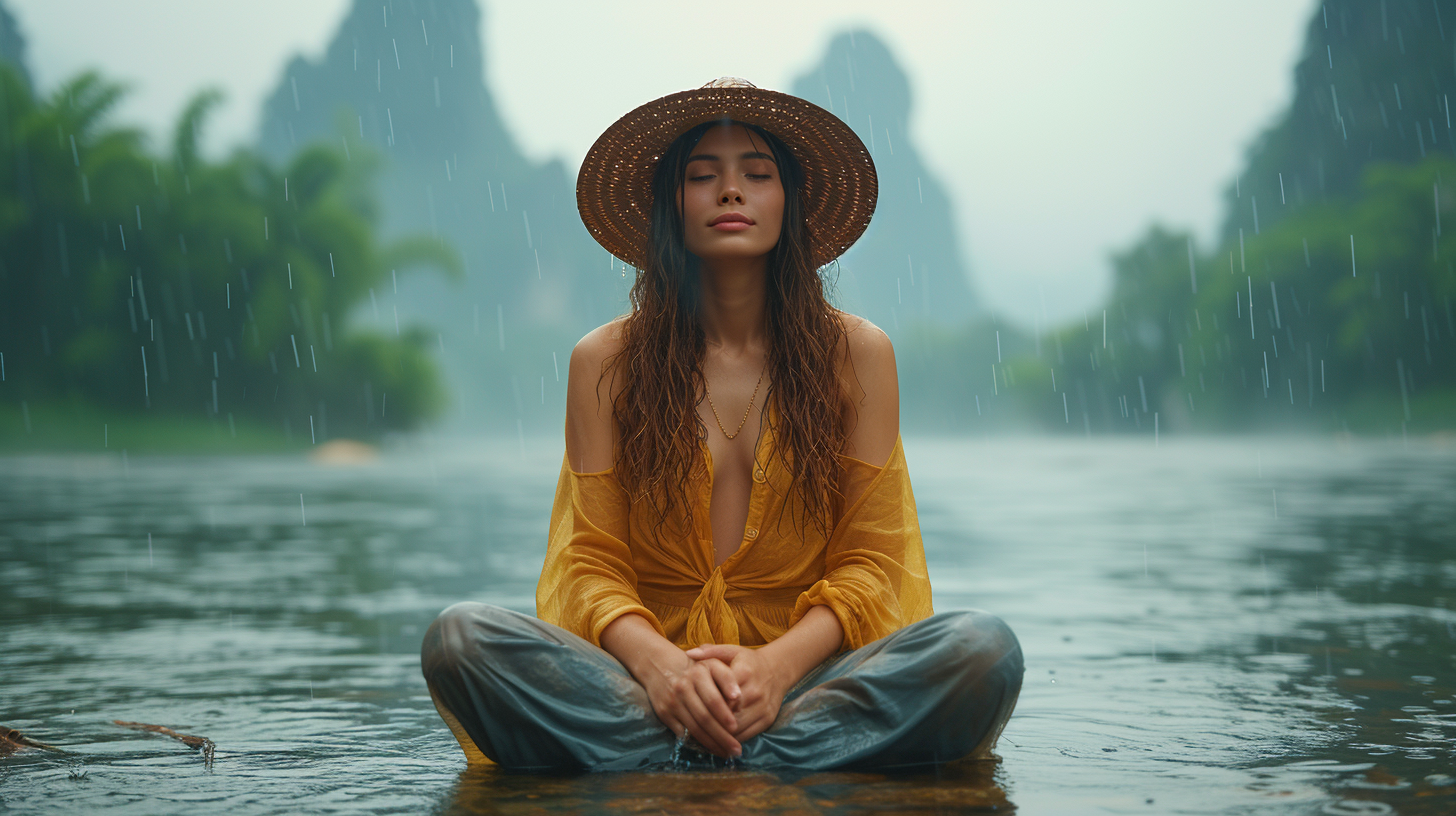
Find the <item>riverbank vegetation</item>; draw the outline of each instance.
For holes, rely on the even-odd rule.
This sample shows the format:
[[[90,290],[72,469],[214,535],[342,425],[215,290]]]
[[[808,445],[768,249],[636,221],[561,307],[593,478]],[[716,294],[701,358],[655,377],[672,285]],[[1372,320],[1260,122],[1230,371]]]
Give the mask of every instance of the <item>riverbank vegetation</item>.
[[[107,117],[125,90],[91,71],[62,84],[46,98],[35,97],[17,73],[0,64],[0,401],[8,420],[0,424],[9,448],[28,444],[14,436],[50,426],[59,440],[84,437],[101,414],[119,417],[118,424],[186,434],[188,429],[221,428],[255,442],[342,436],[375,438],[389,431],[413,428],[444,412],[446,388],[430,355],[436,335],[423,328],[393,324],[392,331],[357,327],[353,316],[391,288],[399,275],[428,269],[459,278],[462,264],[449,246],[425,236],[380,243],[373,181],[382,159],[363,145],[307,146],[281,167],[245,149],[217,162],[198,155],[198,136],[209,110],[221,100],[217,92],[202,92],[183,110],[167,151],[152,151],[139,131],[109,125]]]

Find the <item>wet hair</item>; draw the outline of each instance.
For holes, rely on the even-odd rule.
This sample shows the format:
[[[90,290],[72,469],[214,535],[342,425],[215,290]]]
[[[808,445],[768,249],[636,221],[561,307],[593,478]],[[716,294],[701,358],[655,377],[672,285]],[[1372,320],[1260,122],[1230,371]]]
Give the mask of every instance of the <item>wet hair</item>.
[[[758,126],[725,119],[699,124],[678,137],[663,154],[654,171],[649,252],[630,292],[631,309],[622,326],[622,346],[604,368],[615,367],[625,380],[612,406],[621,441],[614,454],[614,472],[632,500],[650,500],[659,526],[675,506],[684,507],[691,530],[692,503],[687,493],[689,477],[707,430],[695,410],[705,386],[701,366],[706,346],[699,311],[701,292],[701,262],[686,250],[680,200],[689,154],[710,127],[742,124],[753,138],[769,146],[785,194],[780,238],[768,255],[766,298],[770,384],[764,404],[776,399],[779,420],[774,426],[777,454],[791,477],[789,491],[800,490],[804,514],[826,537],[832,520],[832,496],[839,496],[840,454],[847,436],[841,420],[842,392],[838,364],[848,349],[844,326],[828,298],[830,283],[813,264],[814,237],[805,218],[802,169],[784,141]]]

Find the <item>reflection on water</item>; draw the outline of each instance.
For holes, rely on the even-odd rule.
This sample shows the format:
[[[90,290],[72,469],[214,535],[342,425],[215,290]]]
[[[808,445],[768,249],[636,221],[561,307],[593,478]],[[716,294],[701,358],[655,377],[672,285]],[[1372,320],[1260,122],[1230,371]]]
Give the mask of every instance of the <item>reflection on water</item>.
[[[888,775],[861,773],[820,773],[799,777],[742,770],[713,773],[607,773],[583,777],[545,777],[504,773],[491,768],[464,771],[444,811],[452,816],[460,814],[609,811],[615,813],[728,814],[737,813],[796,814],[873,812],[922,813],[1009,811],[1006,794],[994,779],[997,763],[989,761],[949,764],[935,773]]]
[[[0,722],[68,753],[25,750],[0,760],[0,801],[10,808],[150,814],[206,809],[245,814],[309,811],[487,813],[603,811],[630,813],[823,812],[1121,812],[1446,813],[1456,808],[1456,664],[1456,451],[1433,446],[1313,441],[985,441],[906,440],[939,610],[976,606],[1000,614],[1018,633],[1027,657],[1027,683],[994,762],[968,763],[914,775],[818,774],[796,778],[750,770],[547,777],[469,770],[431,705],[418,669],[418,640],[434,614],[459,599],[485,600],[530,613],[560,452],[559,443],[440,442],[348,470],[281,458],[207,459],[32,457],[0,460]],[[217,743],[214,768],[177,741],[111,725],[117,719],[163,724]]]

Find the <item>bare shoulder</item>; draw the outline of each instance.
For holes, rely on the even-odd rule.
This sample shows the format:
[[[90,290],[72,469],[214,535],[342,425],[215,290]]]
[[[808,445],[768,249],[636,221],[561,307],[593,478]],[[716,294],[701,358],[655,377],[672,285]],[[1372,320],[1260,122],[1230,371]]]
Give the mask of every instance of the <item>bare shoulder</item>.
[[[845,312],[836,312],[845,329],[842,351],[839,356],[844,399],[843,420],[846,433],[845,454],[882,467],[890,457],[899,433],[899,390],[893,345],[885,332],[868,320]]]
[[[567,453],[572,467],[583,473],[602,471],[612,466],[615,439],[612,405],[622,383],[616,378],[603,375],[612,358],[622,347],[622,324],[626,318],[618,318],[591,331],[578,341],[570,356],[567,395],[566,434]]]
[[[867,319],[850,313],[836,310],[836,314],[845,330],[839,356],[841,368],[853,389],[862,393],[886,386],[887,375],[893,383],[895,375],[895,358],[893,345],[889,337],[884,331]]]
[[[626,318],[620,317],[589,332],[578,341],[572,352],[573,359],[579,358],[584,362],[595,362],[599,373],[601,364],[622,348],[622,328]]]

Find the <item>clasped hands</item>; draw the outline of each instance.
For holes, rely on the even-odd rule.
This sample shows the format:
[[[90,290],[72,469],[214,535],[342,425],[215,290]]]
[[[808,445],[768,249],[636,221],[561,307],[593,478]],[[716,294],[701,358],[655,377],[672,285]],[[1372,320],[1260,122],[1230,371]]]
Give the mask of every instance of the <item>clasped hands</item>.
[[[790,684],[784,668],[762,649],[753,649],[737,645],[706,644],[681,653],[683,662],[663,668],[659,676],[646,688],[658,719],[677,735],[689,734],[708,751],[723,758],[741,755],[743,742],[767,729],[774,721]]]

